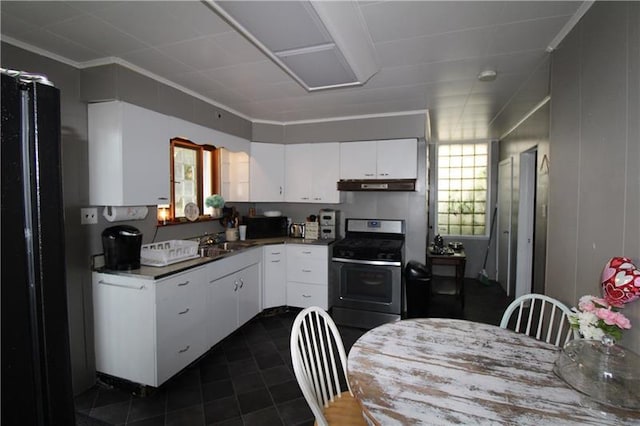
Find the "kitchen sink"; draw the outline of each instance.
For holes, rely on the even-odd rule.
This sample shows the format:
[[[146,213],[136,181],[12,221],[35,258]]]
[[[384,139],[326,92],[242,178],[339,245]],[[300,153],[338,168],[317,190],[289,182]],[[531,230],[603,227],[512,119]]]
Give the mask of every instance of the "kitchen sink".
[[[200,245],[199,250],[200,255],[203,257],[215,258],[222,257],[226,255],[242,249],[251,247],[257,245],[253,242],[239,241],[235,241],[233,242],[225,242],[213,244],[208,244]]]

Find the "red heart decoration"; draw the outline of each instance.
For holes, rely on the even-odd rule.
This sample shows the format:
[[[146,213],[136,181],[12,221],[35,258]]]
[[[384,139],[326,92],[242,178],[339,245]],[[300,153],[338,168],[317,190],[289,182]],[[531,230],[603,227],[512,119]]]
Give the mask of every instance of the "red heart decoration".
[[[614,257],[608,261],[604,268],[601,280],[604,298],[612,305],[619,306],[640,298],[640,272],[630,259],[625,257]]]

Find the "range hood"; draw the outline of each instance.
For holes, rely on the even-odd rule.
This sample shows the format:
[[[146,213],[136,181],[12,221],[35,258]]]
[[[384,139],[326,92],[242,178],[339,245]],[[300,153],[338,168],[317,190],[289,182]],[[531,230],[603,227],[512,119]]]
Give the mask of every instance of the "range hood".
[[[337,189],[340,191],[415,191],[416,179],[361,179],[357,180],[341,180],[337,182]]]

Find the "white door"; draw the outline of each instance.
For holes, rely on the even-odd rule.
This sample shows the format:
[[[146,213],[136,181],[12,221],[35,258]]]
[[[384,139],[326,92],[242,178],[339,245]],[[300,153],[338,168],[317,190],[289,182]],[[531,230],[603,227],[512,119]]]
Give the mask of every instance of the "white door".
[[[519,190],[520,196],[518,214],[517,250],[516,259],[516,274],[515,293],[514,297],[518,297],[532,292],[533,266],[535,209],[536,177],[537,149],[533,149],[522,153],[520,156],[520,179]]]
[[[498,181],[498,203],[497,244],[497,279],[501,286],[506,291],[508,296],[512,296],[511,269],[511,224],[513,189],[513,160],[510,158],[499,162]]]

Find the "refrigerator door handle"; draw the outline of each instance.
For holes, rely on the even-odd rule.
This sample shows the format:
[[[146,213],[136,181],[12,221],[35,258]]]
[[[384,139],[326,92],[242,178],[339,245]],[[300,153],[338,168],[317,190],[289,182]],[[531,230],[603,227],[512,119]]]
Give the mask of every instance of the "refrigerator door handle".
[[[135,290],[143,290],[145,287],[145,285],[135,286],[130,286],[122,284],[114,283],[106,282],[108,281],[99,280],[98,283],[100,284],[124,288]]]

